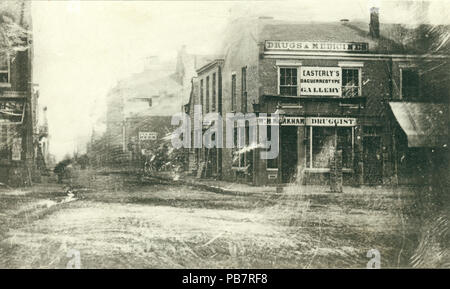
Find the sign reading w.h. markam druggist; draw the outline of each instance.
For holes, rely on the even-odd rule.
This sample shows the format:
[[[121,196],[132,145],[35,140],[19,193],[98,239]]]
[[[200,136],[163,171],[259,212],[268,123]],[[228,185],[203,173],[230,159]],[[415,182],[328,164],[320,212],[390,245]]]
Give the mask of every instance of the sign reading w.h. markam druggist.
[[[329,51],[352,52],[364,52],[368,51],[368,43],[356,42],[340,42],[336,43],[330,42],[314,42],[292,41],[278,41],[267,40],[265,43],[265,50],[284,50],[307,51]]]

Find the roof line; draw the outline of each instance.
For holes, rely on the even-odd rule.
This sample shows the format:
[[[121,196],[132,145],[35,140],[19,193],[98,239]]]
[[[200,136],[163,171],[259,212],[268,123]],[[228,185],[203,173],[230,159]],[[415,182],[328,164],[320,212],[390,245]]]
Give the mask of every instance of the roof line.
[[[207,70],[217,64],[219,64],[225,60],[223,59],[216,59],[208,63],[196,70],[197,74],[199,74]]]
[[[299,56],[325,56],[346,57],[365,58],[363,57],[370,58],[450,58],[450,55],[438,54],[440,55],[420,54],[421,55],[415,54],[384,54],[362,53],[350,53],[328,52],[307,52],[301,51],[303,52],[295,51],[265,51],[264,54],[266,56],[294,56],[292,57]]]

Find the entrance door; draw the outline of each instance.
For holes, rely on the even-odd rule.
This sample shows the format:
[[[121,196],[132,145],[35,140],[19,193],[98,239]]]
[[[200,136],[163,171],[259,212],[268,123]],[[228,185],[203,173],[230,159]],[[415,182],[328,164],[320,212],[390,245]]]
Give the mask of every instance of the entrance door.
[[[364,183],[369,184],[382,184],[382,162],[381,137],[379,136],[366,136],[363,140],[364,165]]]
[[[287,183],[295,181],[297,165],[298,161],[297,140],[297,126],[286,126],[281,128],[281,146],[280,150],[281,154],[282,183]]]

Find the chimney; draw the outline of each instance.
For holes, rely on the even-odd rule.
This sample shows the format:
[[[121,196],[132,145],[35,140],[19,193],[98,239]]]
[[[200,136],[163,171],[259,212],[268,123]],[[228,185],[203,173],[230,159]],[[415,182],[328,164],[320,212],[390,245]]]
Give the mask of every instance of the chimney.
[[[375,7],[372,7],[370,10],[370,16],[369,33],[372,38],[379,38],[379,8]]]

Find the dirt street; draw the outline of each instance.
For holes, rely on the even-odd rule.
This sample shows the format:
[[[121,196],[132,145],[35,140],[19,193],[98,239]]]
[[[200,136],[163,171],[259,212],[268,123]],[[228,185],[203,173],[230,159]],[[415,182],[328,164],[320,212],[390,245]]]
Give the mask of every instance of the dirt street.
[[[89,171],[79,172],[75,185],[79,187],[71,193],[56,185],[50,188],[41,187],[28,192],[1,192],[0,197],[1,203],[0,268],[64,268],[76,265],[82,268],[331,268],[336,267],[365,268],[370,258],[366,256],[369,250],[374,249],[380,252],[381,267],[409,267],[418,237],[418,220],[407,210],[411,193],[397,190],[385,191],[375,188],[359,189],[342,194],[322,193],[310,194],[295,187],[287,188],[282,195],[261,193],[249,196],[233,196],[198,190],[191,187],[149,183],[142,184],[133,176],[93,174]]]

